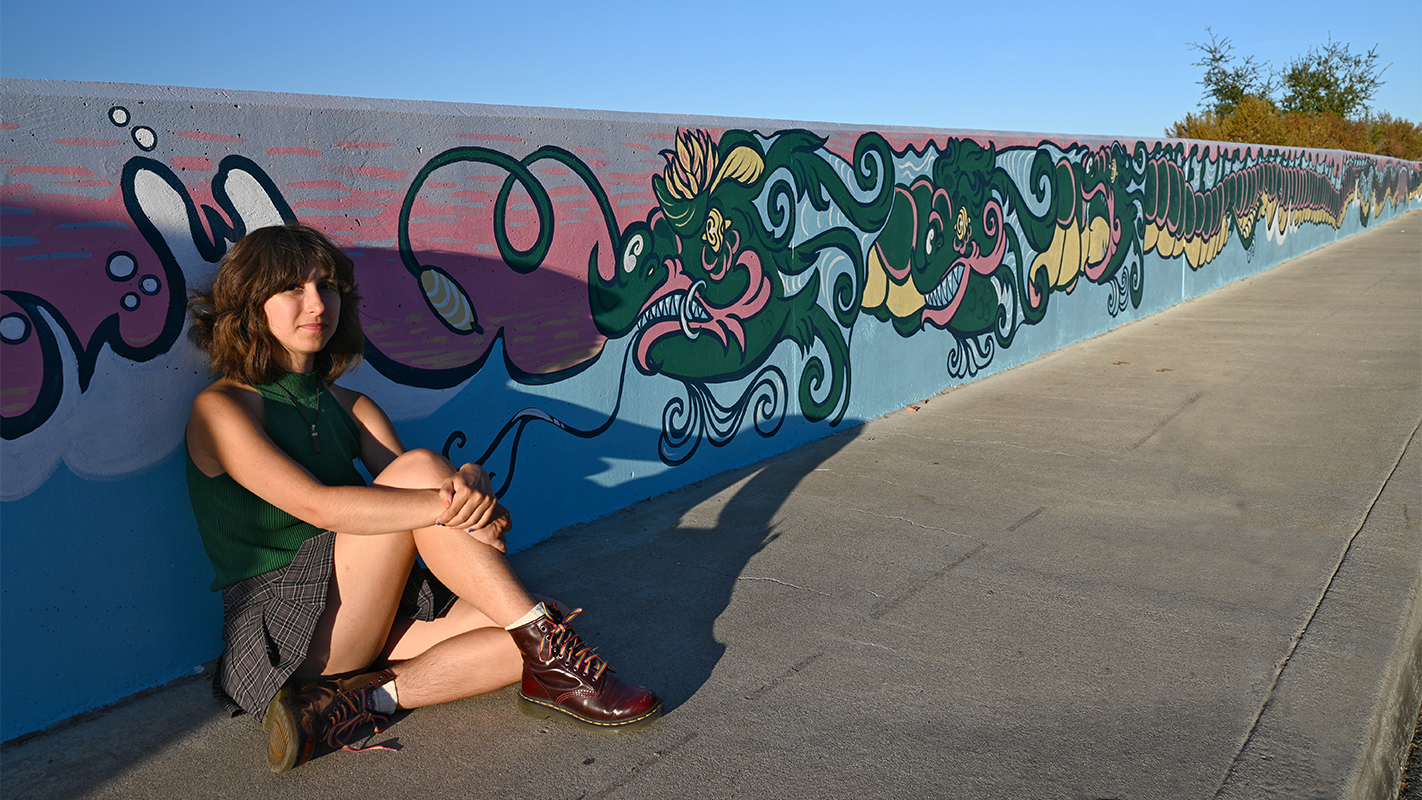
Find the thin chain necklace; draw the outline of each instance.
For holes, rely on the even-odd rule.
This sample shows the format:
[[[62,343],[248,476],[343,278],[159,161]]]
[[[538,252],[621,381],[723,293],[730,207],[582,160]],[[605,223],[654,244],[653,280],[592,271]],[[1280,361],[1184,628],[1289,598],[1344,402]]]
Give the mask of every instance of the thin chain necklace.
[[[311,445],[314,453],[321,454],[321,446],[317,429],[317,422],[320,413],[322,392],[318,389],[316,396],[316,408],[312,419],[308,420],[305,415],[300,404],[292,393],[279,383],[274,383],[291,401],[292,405],[304,423],[309,425],[310,431]]]

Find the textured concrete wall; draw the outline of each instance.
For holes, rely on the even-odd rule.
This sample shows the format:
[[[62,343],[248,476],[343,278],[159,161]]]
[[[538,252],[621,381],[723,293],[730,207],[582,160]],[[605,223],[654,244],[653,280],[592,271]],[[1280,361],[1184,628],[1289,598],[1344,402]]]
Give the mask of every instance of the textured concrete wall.
[[[0,402],[2,413],[3,739],[11,738],[189,672],[219,653],[220,603],[186,503],[181,444],[188,403],[211,377],[185,338],[185,299],[244,231],[296,218],[326,231],[355,258],[368,340],[366,365],[342,382],[371,395],[393,416],[406,443],[485,463],[516,520],[511,546],[524,548],[562,527],[811,440],[1158,311],[1342,237],[1422,201],[1420,165],[1342,153],[1180,142],[895,129],[351,99],[118,85],[7,80],[1,83]]]

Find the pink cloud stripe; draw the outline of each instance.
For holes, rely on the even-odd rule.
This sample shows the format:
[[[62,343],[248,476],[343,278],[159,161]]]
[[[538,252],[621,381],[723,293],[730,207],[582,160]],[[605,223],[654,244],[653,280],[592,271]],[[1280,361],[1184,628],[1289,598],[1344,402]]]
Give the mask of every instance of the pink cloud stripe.
[[[242,143],[247,141],[244,137],[238,136],[233,136],[195,131],[173,131],[174,134],[181,137],[210,142],[227,143]]]
[[[454,133],[456,137],[474,140],[487,141],[513,142],[515,143],[529,141],[523,137],[492,134],[472,133]]]
[[[36,173],[60,175],[71,175],[83,177],[94,177],[94,173],[85,167],[77,166],[15,166],[6,171],[10,174]]]
[[[408,173],[404,171],[377,167],[366,166],[364,167],[337,167],[331,171],[340,174],[346,174],[385,180],[401,180],[407,177]]]

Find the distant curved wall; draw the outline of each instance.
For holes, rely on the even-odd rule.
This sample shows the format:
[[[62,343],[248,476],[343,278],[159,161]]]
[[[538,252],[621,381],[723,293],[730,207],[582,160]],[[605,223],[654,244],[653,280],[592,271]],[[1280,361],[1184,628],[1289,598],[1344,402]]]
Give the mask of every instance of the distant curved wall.
[[[1422,201],[1419,164],[1347,153],[1225,144],[821,125],[390,101],[117,85],[4,80],[0,119],[4,178],[0,203],[0,396],[2,400],[3,732],[5,740],[187,673],[219,654],[220,603],[185,499],[182,433],[188,403],[211,376],[185,338],[185,299],[245,231],[298,218],[327,232],[355,258],[363,296],[368,363],[347,381],[390,410],[406,442],[486,464],[518,524],[510,544],[521,549],[566,526],[808,441],[1164,309],[1369,226]]]

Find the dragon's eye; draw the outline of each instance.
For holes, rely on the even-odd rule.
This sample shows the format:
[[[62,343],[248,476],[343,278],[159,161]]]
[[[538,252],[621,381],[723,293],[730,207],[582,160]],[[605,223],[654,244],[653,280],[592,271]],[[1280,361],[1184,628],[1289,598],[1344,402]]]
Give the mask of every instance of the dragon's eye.
[[[643,252],[647,244],[645,237],[639,233],[628,240],[624,248],[622,261],[622,265],[624,272],[631,272],[635,269],[638,258]]]

